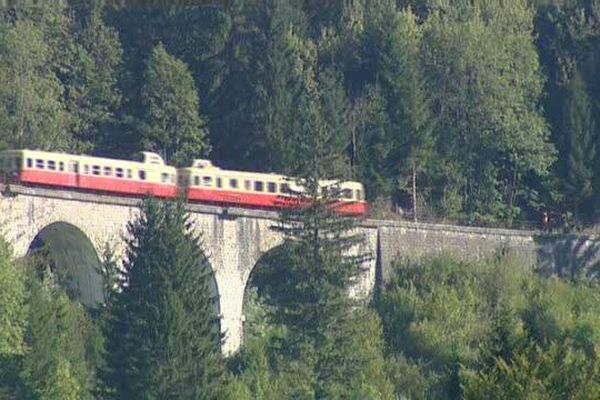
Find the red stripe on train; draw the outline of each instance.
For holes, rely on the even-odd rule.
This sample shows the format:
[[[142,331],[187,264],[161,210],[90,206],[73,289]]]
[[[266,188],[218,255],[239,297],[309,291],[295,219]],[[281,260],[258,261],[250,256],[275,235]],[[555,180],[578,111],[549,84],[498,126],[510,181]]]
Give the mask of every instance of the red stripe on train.
[[[174,185],[169,185],[136,181],[110,177],[83,175],[78,175],[73,173],[30,170],[22,170],[18,181],[27,184],[33,184],[50,187],[55,187],[81,189],[115,194],[140,196],[151,195],[163,198],[175,198],[178,194],[178,188]],[[292,198],[270,193],[261,194],[229,191],[188,188],[186,194],[189,201],[234,206],[268,209],[280,209],[298,207],[298,201]],[[366,202],[346,202],[340,201],[332,205],[336,212],[342,215],[355,216],[365,216],[369,208]]]
[[[299,205],[296,199],[270,193],[261,194],[220,190],[199,189],[195,188],[188,188],[186,193],[189,201],[211,203],[215,204],[250,207],[254,208],[273,209],[295,208]],[[332,205],[336,212],[342,215],[356,216],[365,215],[367,212],[367,204],[364,202],[346,202],[340,201]]]
[[[158,197],[176,197],[179,189],[174,185],[169,185],[154,183],[141,182],[111,177],[94,176],[86,175],[78,175],[73,173],[23,170],[20,178],[20,182],[31,184],[36,184],[46,186],[59,186],[65,188],[73,188],[119,194],[142,196],[149,194]]]

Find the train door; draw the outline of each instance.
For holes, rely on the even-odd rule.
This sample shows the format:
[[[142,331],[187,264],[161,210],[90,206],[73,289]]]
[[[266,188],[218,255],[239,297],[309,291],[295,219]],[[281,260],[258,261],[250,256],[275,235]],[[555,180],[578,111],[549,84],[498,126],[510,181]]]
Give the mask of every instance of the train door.
[[[75,187],[79,187],[80,183],[79,167],[79,163],[78,161],[70,160],[68,163],[69,181],[69,185]]]

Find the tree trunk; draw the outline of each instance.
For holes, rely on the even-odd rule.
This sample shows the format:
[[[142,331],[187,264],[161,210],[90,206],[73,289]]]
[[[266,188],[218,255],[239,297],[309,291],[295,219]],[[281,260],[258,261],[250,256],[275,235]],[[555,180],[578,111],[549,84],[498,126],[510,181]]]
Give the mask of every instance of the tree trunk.
[[[509,209],[508,217],[506,222],[507,228],[511,228],[513,221],[513,206],[515,201],[517,186],[517,179],[518,179],[516,166],[513,171],[513,174],[510,187],[508,207]]]
[[[416,169],[416,165],[413,161],[412,166],[412,195],[413,217],[413,221],[416,223],[418,219],[417,216],[417,196]]]

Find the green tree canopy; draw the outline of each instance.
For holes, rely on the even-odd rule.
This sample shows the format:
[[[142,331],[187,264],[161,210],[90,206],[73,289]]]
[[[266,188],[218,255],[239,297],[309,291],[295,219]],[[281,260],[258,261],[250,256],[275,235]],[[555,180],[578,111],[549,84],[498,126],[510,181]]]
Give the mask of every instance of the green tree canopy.
[[[186,64],[167,53],[163,45],[159,44],[155,47],[150,56],[145,73],[145,83],[142,90],[142,103],[145,110],[143,119],[142,136],[143,145],[161,153],[165,159],[179,165],[189,164],[191,160],[205,156],[210,151],[205,124],[199,114],[199,99],[195,84]]]
[[[220,334],[215,305],[215,295],[210,286],[212,271],[200,243],[200,239],[191,230],[189,218],[183,203],[160,203],[154,200],[146,200],[142,206],[140,216],[128,226],[131,237],[128,248],[122,285],[112,307],[111,321],[108,325],[108,364],[109,370],[107,385],[113,385],[118,399],[181,398],[223,399],[225,395],[225,367],[220,350]]]
[[[24,20],[13,24],[5,23],[0,26],[0,126],[4,133],[0,141],[0,146],[15,148],[40,148],[48,150],[66,150],[71,145],[70,122],[63,100],[63,88],[51,67],[51,49],[45,39],[43,30],[30,21]]]

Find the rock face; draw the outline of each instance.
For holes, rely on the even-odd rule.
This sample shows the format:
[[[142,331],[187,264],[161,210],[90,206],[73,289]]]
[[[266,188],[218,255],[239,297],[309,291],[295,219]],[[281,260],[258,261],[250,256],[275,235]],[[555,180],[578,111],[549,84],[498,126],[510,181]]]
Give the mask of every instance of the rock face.
[[[99,259],[107,245],[118,258],[123,256],[128,223],[137,215],[140,200],[95,194],[11,186],[9,192],[0,197],[0,231],[11,244],[15,255],[20,258],[43,244],[49,248],[56,263],[78,267],[76,285],[83,302],[92,303],[99,301],[101,281],[95,274]],[[363,220],[359,227],[366,239],[360,251],[372,254],[362,278],[352,290],[354,296],[368,296],[377,283],[383,282],[389,277],[392,260],[398,256],[412,259],[439,253],[450,253],[459,257],[479,259],[492,256],[500,252],[510,252],[529,265],[536,263],[551,271],[559,264],[568,270],[594,264],[597,244],[593,238],[554,236],[537,236],[535,232],[461,227],[391,221]],[[224,335],[223,353],[228,354],[235,352],[242,344],[244,295],[249,276],[260,257],[281,244],[284,239],[278,231],[271,229],[277,219],[277,213],[201,205],[190,205],[195,227],[201,235],[215,275],[214,286],[219,298],[218,306],[221,317],[221,329]]]

